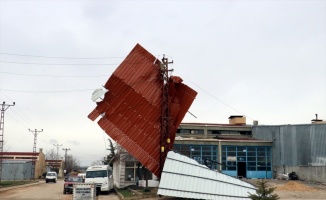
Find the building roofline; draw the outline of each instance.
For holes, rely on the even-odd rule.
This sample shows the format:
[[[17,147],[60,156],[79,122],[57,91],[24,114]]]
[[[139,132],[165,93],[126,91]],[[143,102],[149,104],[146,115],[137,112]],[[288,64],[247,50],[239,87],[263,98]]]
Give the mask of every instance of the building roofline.
[[[224,124],[208,123],[198,123],[186,122],[182,122],[179,126],[179,127],[183,125],[189,125],[204,126],[212,126],[210,127],[218,126],[223,127],[221,126],[234,127],[250,127],[253,125],[241,124]]]
[[[30,155],[35,156],[33,155],[38,155],[41,153],[39,152],[34,153],[32,152],[0,152],[0,155],[13,155],[17,156],[22,155]]]
[[[250,139],[242,138],[241,139],[239,138],[234,139],[232,138],[215,139],[211,138],[199,138],[201,139],[193,138],[184,138],[176,137],[175,141],[203,141],[220,142],[248,142],[265,143],[271,143],[272,141],[261,140],[257,139],[249,138]]]
[[[45,162],[59,162],[57,163],[62,162],[63,162],[63,160],[45,160]]]

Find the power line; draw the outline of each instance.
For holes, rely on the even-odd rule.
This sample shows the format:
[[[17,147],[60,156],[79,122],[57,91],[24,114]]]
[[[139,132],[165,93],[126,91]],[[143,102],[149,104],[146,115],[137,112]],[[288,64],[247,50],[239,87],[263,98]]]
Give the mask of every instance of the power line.
[[[123,58],[125,57],[88,57],[90,58],[84,57],[65,57],[53,56],[49,56],[33,55],[21,54],[5,53],[1,53],[0,51],[0,54],[5,55],[15,56],[30,57],[48,58],[55,59],[59,59],[57,58],[62,59],[110,59]]]
[[[1,61],[0,59],[0,63],[15,64],[33,65],[82,65],[86,66],[93,65],[119,65],[117,64],[106,63],[104,64],[69,64],[65,63],[61,64],[49,63],[33,63],[19,62],[5,61]]]
[[[96,77],[101,77],[106,76],[106,77],[110,75],[98,75],[88,76],[90,75],[86,76],[72,76],[56,75],[43,75],[27,74],[18,73],[6,72],[1,72],[0,70],[0,73],[5,74],[17,75],[24,76],[34,76],[49,77],[62,77],[67,78],[65,77],[70,78],[81,78]]]
[[[255,119],[253,119],[247,115],[246,115],[234,108],[230,105],[224,102],[213,95],[205,90],[195,83],[189,80],[189,82],[190,82],[196,86],[210,96],[221,103],[233,110],[240,114],[247,116],[249,119],[253,120]],[[183,77],[185,76],[183,75],[182,75]]]
[[[74,90],[58,91],[25,91],[15,90],[1,89],[0,87],[0,91],[14,92],[29,93],[63,93],[78,92],[89,91],[93,91],[96,89],[86,89]]]
[[[15,111],[16,109],[13,110],[14,113],[16,113],[16,115],[14,115],[19,117],[28,124],[35,126],[37,124],[35,123],[20,109],[19,105],[18,104],[16,108],[18,109],[19,112],[20,110],[21,115],[17,112]],[[11,98],[2,91],[0,91],[0,92],[10,100],[13,101]],[[19,123],[21,123],[21,120],[16,120],[14,117],[10,116],[14,119]]]
[[[14,115],[9,114],[11,113],[7,113],[8,116],[17,122],[17,124],[21,125],[22,127],[27,128],[32,125],[33,126],[38,125],[30,119],[30,117],[24,113],[22,109],[19,108],[19,105],[15,105],[19,112],[21,113],[19,113],[15,111],[17,109],[11,110],[16,114]],[[5,92],[0,91],[2,94],[6,96],[9,100],[13,101],[9,96],[4,93]],[[52,143],[48,142],[49,141],[41,140],[44,142],[48,144],[52,145]],[[46,137],[47,140],[49,140],[49,138],[45,135],[41,135],[41,137]],[[13,116],[17,116],[21,119],[17,119]],[[25,124],[21,122],[25,122],[26,124]],[[29,125],[26,125],[27,123]]]

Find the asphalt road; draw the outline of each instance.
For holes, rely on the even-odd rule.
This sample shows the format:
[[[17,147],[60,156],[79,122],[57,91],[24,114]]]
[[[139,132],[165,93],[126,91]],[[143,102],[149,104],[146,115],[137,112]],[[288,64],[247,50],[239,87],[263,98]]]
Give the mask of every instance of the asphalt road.
[[[57,183],[46,183],[42,180],[39,184],[31,185],[26,186],[8,190],[3,190],[3,188],[0,192],[0,199],[3,200],[72,200],[72,194],[63,194],[63,189],[64,181],[59,179]],[[97,197],[97,200],[119,200],[119,197],[113,192],[112,191],[109,195],[105,194],[101,195]]]

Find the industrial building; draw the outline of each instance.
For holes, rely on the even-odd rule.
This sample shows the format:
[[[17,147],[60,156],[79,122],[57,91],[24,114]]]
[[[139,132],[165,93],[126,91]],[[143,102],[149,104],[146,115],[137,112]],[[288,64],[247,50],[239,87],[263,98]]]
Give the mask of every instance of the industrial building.
[[[229,124],[209,124],[187,123],[181,123],[179,127],[174,145],[174,151],[190,157],[203,164],[209,164],[210,167],[232,176],[251,178],[277,178],[279,174],[288,174],[295,171],[301,180],[321,182],[326,182],[326,124],[324,120],[313,119],[311,124],[287,125],[275,125],[271,126],[259,125],[257,121],[253,125],[246,125],[246,121],[244,116],[230,116],[229,120]],[[207,162],[211,160],[216,162]]]
[[[326,124],[323,120],[316,124],[313,120],[313,124],[291,125],[263,126],[253,126],[252,130],[253,138],[264,140],[272,141],[273,144],[272,149],[273,170],[274,178],[277,178],[277,174],[285,174],[294,172],[298,175],[300,180],[304,180],[318,182],[326,182]]]
[[[194,159],[199,163],[209,166],[212,170],[217,170],[223,173],[234,177],[247,178],[273,178],[272,161],[272,141],[260,139],[256,139],[252,137],[252,126],[246,124],[246,118],[243,116],[229,116],[229,124],[182,123],[180,125],[177,131],[177,137],[174,144],[173,149],[176,152]]]
[[[259,125],[257,121],[254,125],[247,125],[245,116],[230,116],[228,124],[192,123],[181,123],[177,130],[176,137],[174,142],[173,151],[194,159],[199,163],[207,166],[212,169],[234,177],[245,178],[276,178],[280,174],[295,172],[301,180],[322,182],[326,182],[326,124],[321,121],[300,125],[275,125],[271,126]],[[138,160],[135,159],[124,150],[122,154],[114,160],[114,168],[119,167],[115,175],[119,186],[125,186],[135,184],[135,179]],[[128,170],[133,172],[132,179],[128,179]],[[156,175],[149,178],[156,184],[157,179]],[[127,165],[125,161],[130,162]]]

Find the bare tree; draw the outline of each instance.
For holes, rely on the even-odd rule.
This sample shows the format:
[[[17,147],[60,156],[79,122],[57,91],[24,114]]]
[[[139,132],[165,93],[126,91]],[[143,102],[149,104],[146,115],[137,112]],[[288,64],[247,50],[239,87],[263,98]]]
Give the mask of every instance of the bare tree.
[[[80,161],[72,155],[67,155],[67,157],[65,165],[65,169],[66,169],[68,173],[74,170],[76,170],[80,168]]]
[[[11,169],[9,171],[10,174],[13,175],[14,180],[16,180],[16,176],[19,169],[19,165],[15,164],[11,164]]]
[[[58,159],[56,150],[54,148],[50,149],[49,151],[47,151],[45,156],[47,160],[57,160]]]
[[[95,160],[97,161],[93,161],[91,164],[92,166],[97,165],[102,165],[103,163],[103,161],[101,160]]]
[[[27,169],[25,169],[21,172],[23,175],[24,181],[26,179]]]

